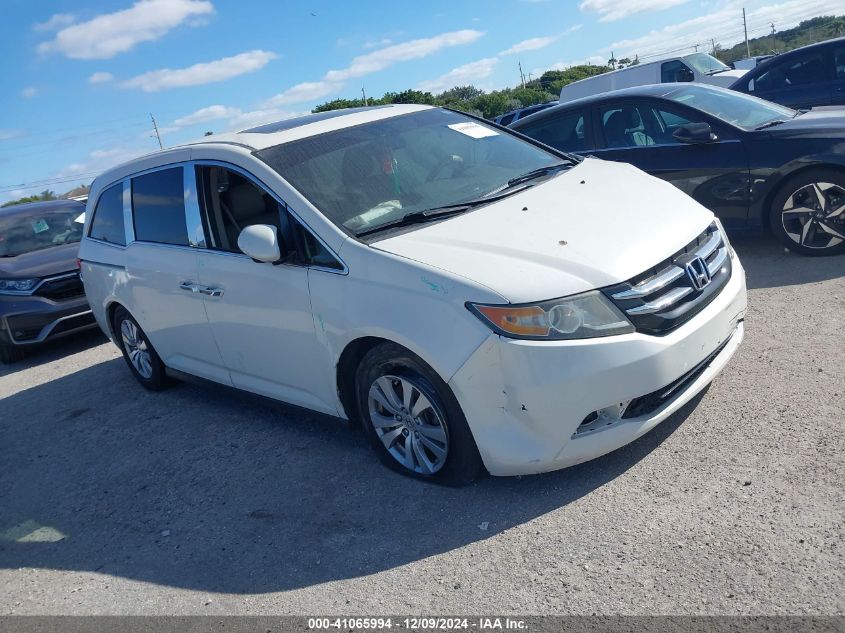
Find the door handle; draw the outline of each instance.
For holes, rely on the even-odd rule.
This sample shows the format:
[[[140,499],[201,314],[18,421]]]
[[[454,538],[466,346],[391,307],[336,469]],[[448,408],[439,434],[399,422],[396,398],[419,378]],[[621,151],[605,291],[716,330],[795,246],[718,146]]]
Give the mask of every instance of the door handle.
[[[185,281],[180,283],[180,289],[194,293],[200,292],[200,287],[194,282],[189,281]]]
[[[201,294],[212,297],[219,297],[223,295],[223,290],[220,288],[206,286],[200,288],[199,291]]]

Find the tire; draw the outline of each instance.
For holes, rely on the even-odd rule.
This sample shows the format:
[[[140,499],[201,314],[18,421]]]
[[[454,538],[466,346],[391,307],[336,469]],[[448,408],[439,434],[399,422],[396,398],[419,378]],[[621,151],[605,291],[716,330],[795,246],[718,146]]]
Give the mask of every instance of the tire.
[[[116,340],[126,363],[136,380],[145,388],[152,391],[159,391],[169,386],[170,382],[166,374],[165,367],[146,335],[136,321],[125,308],[119,305],[113,316],[113,329]]]
[[[25,351],[11,342],[5,332],[0,331],[0,364],[10,364],[22,360],[25,356]]]
[[[474,439],[458,402],[448,385],[421,359],[403,347],[392,343],[383,343],[369,350],[360,362],[356,374],[356,398],[360,418],[378,456],[386,466],[405,475],[449,486],[463,486],[475,480],[483,471],[483,465]]]
[[[845,253],[845,171],[828,168],[819,168],[807,171],[785,181],[774,197],[769,212],[769,222],[772,232],[788,248],[803,255],[814,256],[824,256]]]

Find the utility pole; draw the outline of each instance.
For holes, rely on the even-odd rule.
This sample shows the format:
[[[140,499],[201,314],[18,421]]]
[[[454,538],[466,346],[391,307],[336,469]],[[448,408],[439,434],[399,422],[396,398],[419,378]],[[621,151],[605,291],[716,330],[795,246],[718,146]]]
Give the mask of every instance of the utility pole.
[[[163,149],[163,145],[162,142],[156,122],[152,113],[150,113],[150,117],[152,122],[155,134],[155,136],[158,142],[160,149]]]
[[[364,88],[362,85],[362,91],[361,89],[362,95],[362,97],[364,106],[367,106],[368,104],[367,99]]]
[[[521,79],[522,88],[525,89],[525,78],[521,65],[521,61],[519,61],[518,66]]]
[[[716,50],[716,46],[715,39],[711,37],[712,54],[715,58],[717,52]]]
[[[744,31],[745,37],[745,41],[747,56],[749,58],[751,57],[750,53],[750,49],[747,31],[747,27],[746,14],[745,8],[742,9],[743,17]]]
[[[772,53],[776,52],[775,51],[775,26],[773,22],[771,25],[772,32],[771,30],[772,43],[771,45]]]

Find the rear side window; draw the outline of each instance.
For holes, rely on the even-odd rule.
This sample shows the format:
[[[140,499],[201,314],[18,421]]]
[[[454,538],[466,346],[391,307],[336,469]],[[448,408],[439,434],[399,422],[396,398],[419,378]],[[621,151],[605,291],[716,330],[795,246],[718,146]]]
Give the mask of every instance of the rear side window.
[[[132,178],[132,205],[136,240],[185,246],[189,245],[185,214],[183,171],[181,166],[157,171]]]
[[[692,72],[684,63],[678,60],[675,60],[666,62],[661,65],[661,83],[671,83],[685,80],[684,75],[689,76]]]
[[[776,90],[817,83],[827,80],[827,74],[825,70],[824,51],[812,51],[803,54],[794,56],[773,66],[754,80],[754,89],[761,91]]]
[[[101,195],[96,206],[88,237],[110,243],[125,246],[125,233],[123,201],[123,183],[118,183],[105,190]]]
[[[519,128],[518,131],[543,143],[560,150],[570,152],[576,152],[588,149],[585,133],[585,114],[583,110],[578,110],[544,118],[540,121],[530,123]]]
[[[835,70],[837,79],[845,79],[845,46],[834,49],[834,58]]]

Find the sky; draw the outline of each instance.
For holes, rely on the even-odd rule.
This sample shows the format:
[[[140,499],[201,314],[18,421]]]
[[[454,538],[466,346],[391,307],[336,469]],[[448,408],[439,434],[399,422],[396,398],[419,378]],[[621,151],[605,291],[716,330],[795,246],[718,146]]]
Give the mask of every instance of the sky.
[[[343,0],[3,0],[0,40],[4,85],[0,101],[0,203],[47,189],[60,193],[89,182],[107,167],[158,149],[149,115],[155,116],[164,146],[178,145],[209,132],[234,131],[308,112],[317,104],[338,97],[380,96],[385,92],[415,88],[435,92],[470,83],[486,90],[518,85],[520,62],[526,77],[537,77],[546,70],[582,63],[604,63],[611,55],[651,60],[710,48],[711,38],[727,47],[742,40],[742,6],[746,7],[750,38],[794,26],[804,18],[845,13],[841,0],[430,0],[426,2]]]

